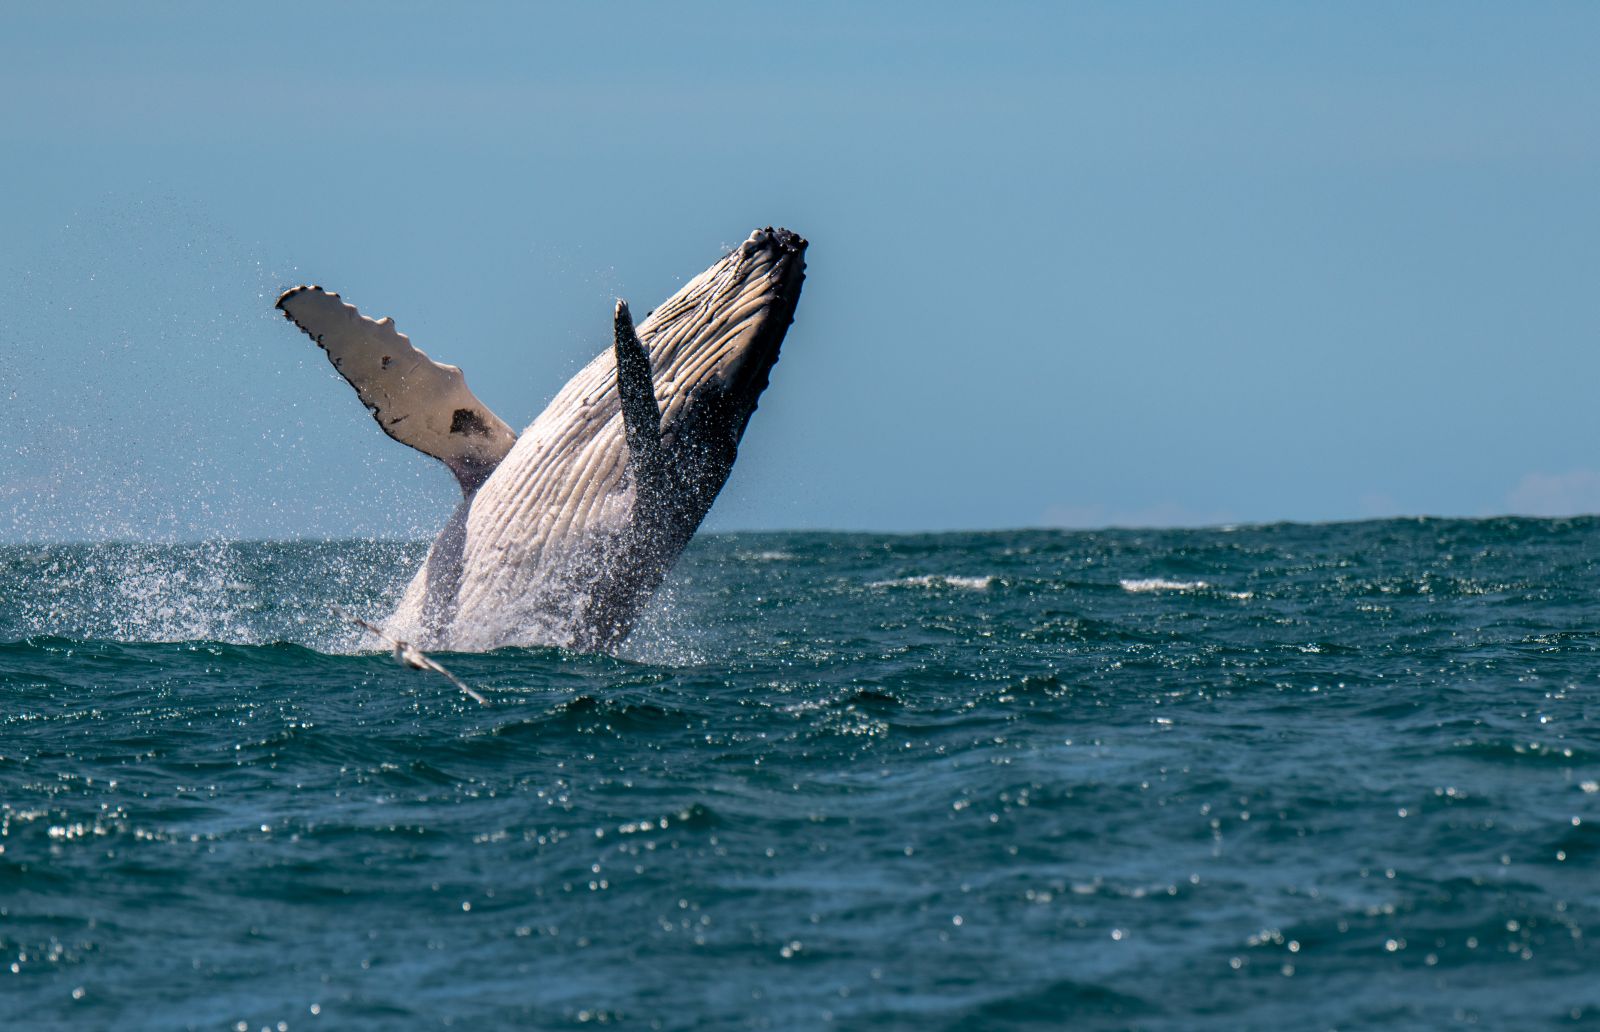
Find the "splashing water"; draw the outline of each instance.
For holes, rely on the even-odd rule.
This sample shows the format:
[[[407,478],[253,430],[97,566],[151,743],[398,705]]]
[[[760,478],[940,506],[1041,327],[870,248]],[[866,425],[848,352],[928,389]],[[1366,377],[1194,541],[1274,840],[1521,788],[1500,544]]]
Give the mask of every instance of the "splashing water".
[[[295,543],[210,543],[159,545],[119,543],[51,546],[14,546],[0,550],[7,564],[0,586],[4,609],[0,632],[7,640],[40,637],[137,642],[211,641],[247,645],[287,641],[331,653],[375,646],[365,636],[332,616],[329,607],[338,604],[356,611],[385,613],[425,549],[424,545],[381,542]]]

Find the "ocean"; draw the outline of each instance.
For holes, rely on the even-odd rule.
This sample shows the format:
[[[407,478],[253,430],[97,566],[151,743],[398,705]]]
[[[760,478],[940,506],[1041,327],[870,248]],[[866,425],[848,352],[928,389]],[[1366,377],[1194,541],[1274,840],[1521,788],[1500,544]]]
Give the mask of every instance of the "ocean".
[[[493,702],[479,707],[440,676],[401,667],[329,607],[381,619],[427,545],[384,541],[23,546],[0,548],[0,1023],[7,1029],[625,1028],[656,1029],[1237,1029],[1600,1028],[1600,519],[1392,520],[1187,530],[732,534],[700,537],[618,658],[533,648],[434,657]]]

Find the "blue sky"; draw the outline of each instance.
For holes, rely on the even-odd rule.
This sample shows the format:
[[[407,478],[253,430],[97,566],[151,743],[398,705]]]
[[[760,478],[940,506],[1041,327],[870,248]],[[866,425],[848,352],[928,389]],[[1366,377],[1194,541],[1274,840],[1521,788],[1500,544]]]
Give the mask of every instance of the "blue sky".
[[[478,395],[520,427],[607,341],[613,295],[648,310],[757,225],[786,224],[812,240],[806,296],[710,527],[922,529],[1153,524],[1600,511],[1600,67],[1596,5],[946,4],[242,5],[85,3],[0,7],[0,137],[9,158],[0,221],[0,539],[431,534],[455,500],[448,472],[382,436],[317,350],[269,310],[282,287],[318,281],[398,326],[433,356],[462,366]]]

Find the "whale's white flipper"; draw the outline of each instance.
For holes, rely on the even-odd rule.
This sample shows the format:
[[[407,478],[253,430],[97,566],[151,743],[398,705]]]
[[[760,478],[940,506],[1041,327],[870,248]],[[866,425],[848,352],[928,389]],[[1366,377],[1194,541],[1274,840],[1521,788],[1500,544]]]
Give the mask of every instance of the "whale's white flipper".
[[[460,368],[434,361],[396,330],[392,320],[364,318],[356,308],[318,286],[299,286],[284,292],[275,306],[325,350],[334,367],[354,388],[383,431],[396,440],[446,463],[469,496],[484,482],[516,443],[517,435],[468,390]]]

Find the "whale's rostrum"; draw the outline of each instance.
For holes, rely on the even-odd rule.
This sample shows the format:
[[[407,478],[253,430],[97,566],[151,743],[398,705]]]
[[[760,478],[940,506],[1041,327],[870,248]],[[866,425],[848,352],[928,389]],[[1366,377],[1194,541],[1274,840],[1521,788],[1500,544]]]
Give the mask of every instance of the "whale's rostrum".
[[[480,650],[511,644],[554,644],[592,652],[619,645],[702,521],[732,468],[738,445],[792,320],[804,277],[805,240],[784,229],[761,228],[634,326],[627,303],[619,301],[613,314],[613,343],[568,382],[539,417],[519,437],[468,390],[459,369],[430,360],[387,320],[371,320],[319,287],[297,287],[282,294],[276,305],[323,348],[389,436],[441,460],[456,474],[464,495],[385,627],[388,634],[431,649]]]

